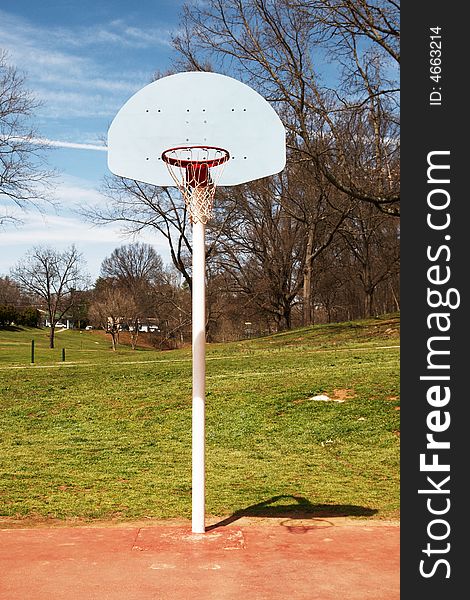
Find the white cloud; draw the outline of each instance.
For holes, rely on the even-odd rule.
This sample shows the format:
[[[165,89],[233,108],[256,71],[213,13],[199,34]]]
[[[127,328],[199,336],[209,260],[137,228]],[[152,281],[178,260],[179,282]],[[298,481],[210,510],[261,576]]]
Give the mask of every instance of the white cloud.
[[[34,246],[47,245],[62,251],[73,243],[83,254],[92,277],[97,278],[102,260],[118,246],[135,241],[141,241],[152,245],[167,264],[171,262],[166,240],[156,232],[150,230],[142,232],[134,239],[124,235],[119,224],[112,224],[102,227],[97,227],[83,220],[76,210],[80,206],[104,203],[105,199],[101,194],[90,182],[78,177],[66,176],[58,185],[56,191],[57,210],[41,213],[34,211],[23,212],[18,207],[9,207],[9,213],[22,220],[23,224],[18,226],[8,226],[0,230],[0,275],[8,274],[11,268],[24,257],[27,251]]]
[[[9,139],[17,140],[26,141],[31,144],[35,144],[43,146],[71,149],[76,149],[98,151],[102,151],[107,152],[108,148],[104,145],[99,145],[90,143],[78,142],[73,142],[61,140],[55,140],[46,138],[32,137],[14,137]]]
[[[141,49],[163,46],[170,46],[171,42],[171,31],[167,28],[159,26],[137,27],[133,26],[129,26],[122,20],[114,20],[108,24],[95,27],[82,29],[75,41],[79,45],[94,45],[98,43],[114,44]]]
[[[117,54],[126,48],[133,49],[168,47],[171,33],[166,29],[159,27],[129,27],[122,19],[90,27],[43,27],[35,26],[25,19],[0,10],[0,44],[9,54],[12,63],[27,74],[27,83],[37,98],[44,103],[40,114],[45,117],[61,118],[72,117],[100,117],[112,115],[127,98],[150,80],[151,70],[124,70],[120,64],[117,70],[119,77],[113,78],[108,55],[104,61],[105,53],[114,53],[114,60],[119,60]]]
[[[118,226],[110,225],[103,227],[96,227],[88,223],[84,223],[78,216],[74,216],[29,214],[25,219],[23,214],[24,223],[21,227],[10,228],[0,233],[0,248],[8,248],[13,252],[14,246],[35,245],[67,246],[73,243],[82,248],[91,244],[99,246],[112,244],[114,248],[123,243],[129,243],[129,238],[124,237]],[[141,241],[146,241],[155,244],[155,237],[147,233],[137,238]],[[165,246],[163,241],[159,241],[158,245],[164,252]]]
[[[134,71],[128,75],[129,79],[105,79],[101,77],[92,77],[89,71],[77,69],[75,74],[65,68],[43,70],[37,75],[37,79],[44,85],[56,85],[60,87],[67,87],[80,86],[80,89],[100,90],[106,92],[122,92],[129,93],[135,91],[136,87],[135,81],[148,78],[148,73],[141,71]]]
[[[2,36],[3,43],[8,44],[14,41],[23,41],[29,46],[38,45],[47,48],[55,47],[76,48],[91,47],[110,44],[141,49],[170,45],[173,29],[154,23],[148,23],[145,27],[129,25],[124,19],[117,19],[91,26],[75,26],[71,27],[55,26],[42,27],[34,25],[26,19],[0,9],[0,32]],[[56,58],[61,61],[60,54]]]
[[[97,117],[109,117],[117,111],[121,104],[120,100],[109,96],[85,92],[77,83],[77,87],[69,91],[63,90],[43,88],[39,88],[36,94],[37,98],[42,102],[41,113],[42,117],[49,117],[62,119],[72,117],[84,117],[88,118]]]
[[[47,139],[45,138],[35,138],[28,141],[39,144],[44,144],[49,146],[63,148],[78,149],[98,151],[102,151],[107,152],[108,148],[103,145],[99,145],[88,143],[81,143]]]
[[[43,215],[30,213],[26,217],[22,214],[24,223],[21,227],[11,227],[0,231],[0,275],[8,274],[11,268],[17,264],[33,246],[50,246],[61,251],[73,244],[83,253],[88,269],[93,279],[98,276],[101,263],[118,246],[135,241],[139,241],[151,244],[162,257],[165,263],[170,262],[166,241],[162,238],[149,231],[140,235],[134,240],[124,236],[117,225],[110,225],[103,227],[95,227],[82,221],[79,216],[69,216],[49,214]],[[69,200],[88,195],[82,191],[69,189]]]

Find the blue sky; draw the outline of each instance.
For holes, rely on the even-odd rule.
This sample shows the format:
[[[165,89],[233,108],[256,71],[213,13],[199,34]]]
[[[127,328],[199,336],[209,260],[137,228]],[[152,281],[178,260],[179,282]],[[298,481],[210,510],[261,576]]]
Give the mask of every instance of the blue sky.
[[[74,242],[83,253],[92,277],[97,277],[102,259],[116,247],[129,241],[121,236],[118,227],[93,228],[78,215],[77,207],[86,203],[96,203],[104,201],[99,192],[100,183],[108,172],[106,152],[99,149],[105,142],[107,130],[114,116],[127,99],[142,87],[150,82],[155,71],[167,71],[174,57],[170,42],[171,34],[177,30],[182,0],[140,0],[136,2],[99,0],[56,0],[0,0],[0,47],[8,52],[10,62],[25,74],[28,88],[43,105],[37,112],[36,123],[40,136],[54,143],[49,155],[49,165],[59,170],[55,193],[57,208],[48,210],[43,214],[33,211],[20,215],[25,223],[19,227],[10,226],[0,231],[0,275],[8,274],[10,268],[34,245],[48,245],[62,249]],[[150,232],[140,240],[152,243],[166,262],[170,262],[165,241]]]

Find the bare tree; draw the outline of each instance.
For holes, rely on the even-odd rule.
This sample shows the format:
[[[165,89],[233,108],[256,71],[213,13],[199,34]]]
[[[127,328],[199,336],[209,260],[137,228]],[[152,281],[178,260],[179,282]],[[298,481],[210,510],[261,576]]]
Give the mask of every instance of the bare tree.
[[[101,276],[114,278],[125,283],[132,288],[142,282],[155,283],[162,276],[163,270],[163,263],[160,256],[151,245],[138,242],[121,246],[112,251],[111,256],[104,259],[101,266]]]
[[[280,199],[279,190],[279,179],[273,178],[258,181],[232,190],[230,203],[227,208],[229,213],[216,239],[211,239],[217,231],[210,231],[208,238],[212,243],[213,252],[218,269],[209,266],[208,271],[214,275],[223,271],[229,272],[232,283],[232,291],[251,296],[253,301],[261,310],[269,312],[279,328],[291,328],[291,310],[300,289],[304,256],[303,243],[305,231],[303,224],[286,211]]]
[[[168,187],[159,187],[120,177],[112,176],[105,179],[103,193],[110,199],[107,205],[87,206],[81,212],[84,217],[97,225],[112,223],[122,224],[123,233],[130,236],[135,236],[145,229],[155,230],[167,239],[173,266],[182,276],[188,288],[192,290],[192,269],[191,265],[192,247],[192,233],[186,205],[179,191]],[[234,206],[234,202],[226,198],[222,212],[215,206],[215,213],[221,212],[221,218],[215,218],[208,223],[208,230],[212,230],[211,241],[206,250],[206,261],[210,262],[213,255],[213,247],[217,240],[227,216],[230,212],[226,206]]]
[[[168,241],[171,258],[174,266],[182,275],[190,288],[192,283],[190,269],[191,245],[189,220],[187,214],[186,206],[180,195],[170,188],[163,188],[124,178],[114,176],[105,178],[103,192],[109,199],[108,205],[92,206],[84,208],[82,213],[85,218],[98,225],[103,225],[109,223],[117,223],[122,224],[123,232],[132,237],[145,229],[155,230]]]
[[[208,238],[212,243],[215,266],[207,268],[209,276],[216,275],[219,282],[224,281],[219,275],[224,272],[228,273],[229,292],[241,292],[250,301],[245,308],[257,306],[261,312],[270,313],[278,328],[289,328],[292,324],[292,308],[302,305],[302,324],[308,325],[313,322],[314,305],[312,291],[313,266],[318,257],[334,240],[338,229],[357,201],[352,200],[333,187],[320,173],[314,178],[312,171],[306,170],[299,165],[291,165],[283,174],[241,186],[229,192],[227,205],[223,196],[219,200],[215,218],[222,221],[218,229],[209,229]],[[209,308],[211,309],[211,282],[209,278]],[[220,296],[220,283],[216,295]]]
[[[74,245],[62,252],[60,252],[49,247],[35,247],[27,255],[11,272],[11,276],[18,284],[23,292],[27,293],[46,309],[50,325],[50,348],[54,348],[54,338],[56,325],[79,300],[80,296],[79,292],[87,286],[88,278],[84,271],[84,262],[81,254],[77,250]]]
[[[303,225],[303,237],[301,243],[303,247],[302,318],[302,325],[314,324],[314,308],[313,281],[314,267],[320,256],[334,242],[338,230],[347,216],[353,209],[357,201],[341,192],[326,179],[321,172],[314,169],[305,169],[300,163],[289,166],[281,180],[283,184],[279,192],[280,200],[286,212]]]
[[[153,247],[148,244],[137,242],[116,248],[109,257],[105,258],[101,266],[101,278],[113,280],[119,289],[121,294],[129,297],[129,310],[125,315],[130,329],[131,345],[134,350],[137,343],[142,318],[149,317],[155,312],[154,305],[154,287],[163,277],[163,263],[160,256]]]
[[[363,316],[368,317],[375,315],[374,299],[377,288],[384,282],[392,281],[398,272],[400,255],[399,238],[399,230],[397,221],[386,215],[376,212],[371,206],[357,206],[355,213],[349,216],[340,231],[342,240],[346,244],[349,267],[347,275],[358,283],[363,297]]]
[[[181,276],[176,269],[171,267],[166,269],[163,277],[160,282],[156,285],[154,290],[155,296],[155,306],[156,316],[159,322],[160,334],[155,337],[155,341],[162,348],[168,348],[177,347],[181,345],[187,340],[191,338],[190,328],[191,324],[191,295],[189,287],[185,280],[181,281]]]
[[[133,300],[122,288],[115,280],[99,280],[95,293],[94,298],[90,305],[88,315],[91,322],[111,335],[112,347],[113,351],[116,350],[119,339],[119,333],[123,325],[127,322],[129,314],[133,314],[136,310]]]
[[[306,168],[313,166],[323,173],[324,177],[340,191],[356,199],[370,203],[391,214],[398,214],[398,108],[399,12],[397,3],[387,0],[279,0],[272,2],[265,0],[208,0],[202,3],[186,3],[179,34],[173,40],[181,59],[178,64],[182,67],[204,70],[209,62],[219,70],[233,72],[256,88],[277,107],[287,129],[290,160],[302,162]]]
[[[45,151],[48,145],[41,141],[32,124],[33,115],[39,105],[25,86],[25,79],[18,72],[16,68],[7,63],[7,54],[0,49],[0,198],[9,201],[11,205],[24,209],[30,206],[40,208],[44,200],[50,201],[50,190],[54,174],[45,164]],[[0,225],[21,220],[6,205],[4,214],[0,214]]]
[[[0,305],[13,305],[19,307],[21,300],[21,291],[18,284],[8,276],[0,277]]]

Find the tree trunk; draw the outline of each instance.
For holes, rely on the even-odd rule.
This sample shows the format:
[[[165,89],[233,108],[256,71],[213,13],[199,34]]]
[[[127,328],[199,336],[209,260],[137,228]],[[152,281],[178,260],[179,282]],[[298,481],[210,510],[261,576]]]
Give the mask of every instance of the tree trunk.
[[[131,333],[130,331],[130,337],[132,351],[136,349],[136,347],[139,335],[139,323],[137,322],[138,323],[134,323],[134,329]]]
[[[369,262],[363,262],[362,269],[363,275],[362,277],[364,293],[364,317],[367,318],[372,317],[373,303],[373,299],[374,291],[375,287],[372,282],[371,271],[371,267]]]
[[[51,325],[49,339],[49,347],[50,349],[54,349],[54,342],[55,330],[55,326],[51,321]]]
[[[288,332],[292,327],[290,311],[288,314],[284,314],[283,317],[284,325],[282,328],[283,330],[287,330]]]
[[[364,307],[365,316],[366,318],[371,317],[374,315],[372,314],[373,308],[373,302],[374,288],[365,290]]]
[[[398,311],[400,310],[400,306],[399,299],[396,293],[395,292],[393,285],[390,281],[389,284],[392,296],[396,311]]]
[[[305,264],[303,278],[303,325],[306,326],[313,324],[313,312],[311,292],[312,288],[312,255],[314,235],[313,229],[310,229],[308,233],[305,257]]]

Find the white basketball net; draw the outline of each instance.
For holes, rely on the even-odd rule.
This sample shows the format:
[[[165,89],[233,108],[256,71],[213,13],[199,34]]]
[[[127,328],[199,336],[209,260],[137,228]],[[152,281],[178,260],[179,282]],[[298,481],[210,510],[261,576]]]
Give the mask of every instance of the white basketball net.
[[[199,222],[206,223],[212,216],[213,201],[217,185],[226,163],[229,158],[229,154],[225,149],[203,146],[193,146],[191,147],[179,147],[168,150],[162,154],[162,158],[165,162],[169,172],[183,196],[189,212],[191,223]]]

